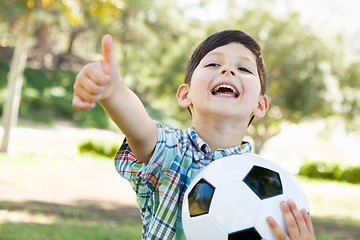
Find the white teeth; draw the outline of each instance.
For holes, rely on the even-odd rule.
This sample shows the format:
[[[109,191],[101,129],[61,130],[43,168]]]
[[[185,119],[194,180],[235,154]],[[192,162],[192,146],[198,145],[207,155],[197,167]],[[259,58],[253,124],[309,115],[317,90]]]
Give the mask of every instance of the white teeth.
[[[231,89],[234,94],[237,95],[238,95],[238,93],[236,89],[230,85],[226,84],[222,84],[218,86],[213,90],[213,93],[215,93],[221,88],[227,88]]]

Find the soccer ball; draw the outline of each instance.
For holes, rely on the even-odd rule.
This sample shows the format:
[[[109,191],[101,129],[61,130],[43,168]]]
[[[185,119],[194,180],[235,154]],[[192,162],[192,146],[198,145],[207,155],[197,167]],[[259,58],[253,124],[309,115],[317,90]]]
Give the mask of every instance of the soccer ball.
[[[233,239],[260,240],[265,237],[267,240],[276,239],[276,236],[266,222],[266,217],[272,216],[282,229],[287,230],[283,216],[280,209],[280,202],[292,198],[299,209],[305,208],[309,213],[309,205],[303,192],[293,176],[288,172],[276,164],[254,154],[242,154],[240,155],[233,155],[216,160],[203,169],[193,180],[186,191],[184,197],[182,212],[182,222],[185,235],[187,240],[195,240],[204,239],[209,240],[214,239],[218,240]]]

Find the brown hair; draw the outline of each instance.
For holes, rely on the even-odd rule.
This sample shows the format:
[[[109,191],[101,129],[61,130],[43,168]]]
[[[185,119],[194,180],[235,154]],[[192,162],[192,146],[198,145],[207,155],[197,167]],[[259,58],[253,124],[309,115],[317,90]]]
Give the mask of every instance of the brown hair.
[[[185,73],[185,83],[189,85],[191,84],[192,75],[194,71],[204,56],[208,53],[216,48],[226,45],[234,42],[243,44],[247,48],[256,56],[256,60],[257,68],[260,80],[261,88],[261,94],[264,95],[265,94],[267,78],[267,73],[261,49],[257,42],[253,38],[247,34],[241,31],[237,30],[226,30],[214,34],[210,36],[199,45],[194,51],[187,65]]]

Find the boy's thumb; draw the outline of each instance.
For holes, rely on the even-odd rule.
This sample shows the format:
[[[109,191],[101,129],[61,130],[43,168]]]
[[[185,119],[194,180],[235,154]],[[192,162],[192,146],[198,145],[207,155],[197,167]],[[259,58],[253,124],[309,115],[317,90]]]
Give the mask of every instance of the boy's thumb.
[[[103,72],[106,74],[111,74],[112,67],[116,65],[116,61],[113,48],[113,41],[111,35],[107,34],[102,38],[102,46],[103,64]]]

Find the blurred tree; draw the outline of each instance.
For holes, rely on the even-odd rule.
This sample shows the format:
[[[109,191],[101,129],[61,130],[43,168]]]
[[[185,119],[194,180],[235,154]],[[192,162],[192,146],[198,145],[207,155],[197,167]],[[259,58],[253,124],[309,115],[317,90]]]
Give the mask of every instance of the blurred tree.
[[[2,21],[6,21],[13,26],[12,37],[15,39],[14,50],[8,76],[7,98],[5,104],[2,117],[3,121],[4,131],[0,152],[11,153],[10,139],[11,133],[11,128],[16,125],[18,116],[23,79],[22,75],[26,64],[27,57],[34,26],[35,12],[40,9],[55,7],[54,10],[62,6],[66,14],[68,13],[69,9],[73,10],[77,1],[73,0],[58,2],[50,0],[15,0],[6,2],[1,0],[0,7],[2,15]],[[70,20],[70,22],[74,22],[79,21],[80,17],[78,17],[76,11],[73,11],[67,15]],[[45,39],[47,37],[39,36]]]
[[[333,69],[333,75],[341,73],[342,73],[342,77],[341,77],[339,82],[340,88],[342,93],[338,101],[334,107],[338,108],[338,112],[345,116],[345,118],[347,121],[347,125],[348,129],[353,130],[359,130],[360,122],[360,104],[359,106],[360,98],[360,58],[358,55],[358,58],[350,62],[347,66],[343,66],[342,69],[337,69],[339,70]]]
[[[253,136],[255,143],[255,150],[259,152],[266,141],[273,136],[280,132],[279,123],[284,120],[297,123],[305,118],[326,117],[332,114],[331,101],[323,96],[327,93],[326,76],[323,66],[327,64],[332,65],[331,62],[335,55],[329,47],[315,34],[306,25],[302,24],[298,13],[290,13],[282,18],[276,18],[267,12],[257,13],[260,20],[259,23],[266,23],[258,26],[257,33],[253,32],[253,36],[262,42],[264,55],[268,70],[268,76],[269,82],[267,94],[270,98],[270,108],[266,118],[259,121],[255,121],[249,132]],[[244,21],[248,16],[238,22]]]
[[[305,119],[324,118],[337,114],[353,119],[356,115],[359,121],[359,108],[357,104],[359,97],[359,88],[355,86],[359,83],[359,62],[347,63],[343,49],[335,50],[341,42],[332,35],[324,40],[323,36],[301,21],[299,13],[295,12],[289,12],[281,16],[276,16],[271,9],[275,1],[270,1],[266,4],[262,1],[254,3],[254,7],[248,8],[239,5],[239,1],[227,0],[228,8],[225,15],[219,19],[213,19],[206,24],[202,22],[195,30],[201,29],[201,39],[214,32],[226,29],[239,29],[245,31],[258,40],[262,47],[268,72],[268,86],[266,94],[270,97],[270,106],[267,116],[263,119],[254,121],[249,128],[248,132],[254,140],[256,152],[260,152],[265,142],[272,137],[280,133],[280,122],[287,121],[297,123]],[[190,47],[185,48],[187,42],[183,40],[182,51],[167,61],[159,82],[161,89],[169,89],[173,97],[176,90],[172,82],[167,81],[171,75],[176,80],[178,85],[184,77],[178,71],[180,60],[185,63],[191,53]],[[340,105],[340,109],[336,109],[336,99],[329,97],[329,90],[335,85],[341,84],[341,88],[347,93]],[[176,99],[172,98],[167,103],[174,107],[173,113],[179,121],[185,122],[186,114],[176,106]],[[195,37],[187,36],[188,40],[194,42]],[[184,54],[184,49],[188,49],[188,54]]]
[[[150,79],[156,81],[154,77],[160,68],[160,63],[165,52],[171,53],[170,45],[177,41],[178,37],[185,33],[186,23],[181,27],[175,22],[183,20],[181,13],[173,4],[157,0],[144,2],[139,0],[101,0],[93,1],[65,0],[61,1],[47,0],[16,0],[9,2],[0,1],[0,8],[4,15],[0,20],[10,25],[17,25],[19,30],[11,33],[12,39],[24,41],[14,45],[14,54],[8,80],[8,96],[3,116],[5,133],[3,138],[1,151],[8,152],[9,146],[10,131],[12,126],[16,125],[21,93],[22,79],[21,77],[25,66],[27,53],[30,46],[23,42],[30,43],[33,36],[37,39],[34,52],[41,61],[40,67],[44,67],[44,55],[48,52],[51,28],[65,16],[68,22],[69,36],[69,46],[66,52],[71,53],[74,47],[74,41],[81,33],[87,30],[92,31],[97,39],[101,39],[102,35],[107,32],[112,33],[119,44],[118,49],[118,56],[124,78],[134,89],[145,102],[151,101],[145,90],[155,84],[151,81],[143,81],[143,79]],[[150,111],[156,115],[157,111],[150,107]],[[63,61],[60,57],[58,65]],[[144,68],[145,62],[150,64]],[[17,53],[22,60],[18,60]]]
[[[50,0],[22,0],[0,1],[0,21],[5,21],[10,25],[18,25],[19,16],[26,16],[25,12],[33,13],[26,29],[32,29],[37,33],[33,34],[36,39],[35,51],[42,55],[46,53],[51,45],[51,32],[58,32],[55,38],[58,42],[66,36],[67,47],[63,53],[88,57],[89,49],[84,47],[90,41],[99,53],[102,34],[109,33],[114,36],[116,55],[120,68],[121,75],[128,86],[134,90],[142,100],[152,117],[167,124],[186,127],[191,123],[189,113],[178,106],[175,96],[177,88],[183,81],[186,65],[195,47],[210,34],[223,29],[238,29],[243,30],[256,38],[262,46],[268,71],[269,79],[267,94],[270,98],[270,107],[267,117],[259,121],[255,120],[248,131],[255,140],[255,148],[258,153],[267,140],[280,132],[279,123],[285,121],[299,122],[305,118],[326,117],[336,112],[342,116],[347,116],[350,121],[359,120],[359,109],[357,103],[359,99],[359,70],[360,60],[344,61],[345,56],[341,50],[335,50],[336,46],[329,41],[324,41],[321,36],[300,20],[299,14],[291,12],[280,17],[272,14],[272,1],[253,1],[253,9],[238,5],[238,1],[230,0],[226,1],[228,6],[226,13],[219,19],[202,20],[195,15],[196,11],[210,2],[205,0],[190,2],[194,13],[189,16],[189,6],[179,7],[172,1],[154,0],[150,1],[134,0],[64,0],[60,1]],[[339,91],[347,93],[342,97],[334,98],[329,92],[329,82],[337,84]],[[56,65],[60,66],[66,59],[60,59]],[[19,39],[12,33],[12,39]],[[73,64],[68,65],[74,69]]]
[[[10,141],[11,128],[16,125],[20,101],[21,95],[21,90],[23,81],[22,77],[22,73],[25,67],[27,55],[27,51],[29,46],[29,38],[31,26],[31,10],[32,6],[25,1],[20,1],[22,2],[5,5],[6,8],[1,8],[3,11],[7,9],[12,11],[5,11],[7,15],[21,13],[14,23],[15,28],[13,33],[16,38],[12,60],[8,76],[8,96],[4,107],[3,120],[4,132],[0,151],[11,154]]]
[[[339,69],[339,65],[347,65],[343,49],[337,50],[341,42],[333,36],[323,38],[323,36],[301,21],[299,12],[289,12],[279,17],[271,13],[272,1],[267,4],[257,4],[256,8],[244,10],[240,13],[235,10],[240,8],[235,1],[229,1],[229,18],[223,19],[224,26],[244,30],[260,42],[268,71],[268,83],[267,94],[270,98],[270,106],[267,116],[263,119],[254,122],[249,129],[249,133],[255,139],[255,152],[260,152],[265,142],[270,138],[280,132],[279,123],[285,121],[297,123],[305,119],[318,118],[325,118],[339,112],[334,107],[334,98],[329,97],[329,89],[340,82],[344,82],[343,86],[352,86],[349,88],[355,91],[354,85],[350,82],[360,80],[354,76],[360,67],[355,68],[351,66],[345,67],[340,72],[334,69]],[[350,70],[348,78],[344,78],[344,69]],[[356,96],[347,102],[350,106],[355,102]]]
[[[115,49],[119,64],[121,76],[128,86],[134,90],[144,103],[150,115],[160,121],[167,123],[171,122],[178,111],[172,111],[172,106],[168,106],[175,101],[165,101],[169,98],[174,99],[179,80],[183,82],[183,76],[187,60],[191,53],[189,42],[193,39],[191,35],[191,25],[189,21],[184,18],[182,10],[175,5],[173,1],[154,0],[150,1],[133,0],[125,3],[122,13],[116,17],[102,21],[105,31],[112,34],[116,42]],[[99,30],[98,34],[99,42],[103,34]]]

